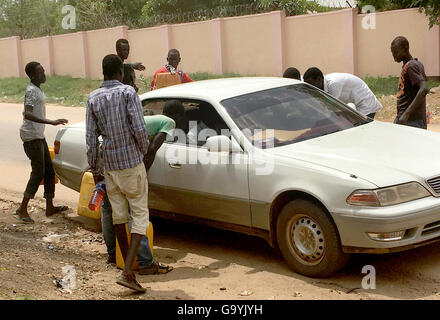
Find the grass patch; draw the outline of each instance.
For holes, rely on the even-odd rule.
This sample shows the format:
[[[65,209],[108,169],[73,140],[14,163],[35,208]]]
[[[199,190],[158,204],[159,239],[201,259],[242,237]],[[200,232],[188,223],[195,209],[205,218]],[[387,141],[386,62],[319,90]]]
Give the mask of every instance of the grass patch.
[[[96,80],[72,78],[68,76],[55,76],[51,77],[47,77],[47,82],[41,86],[47,98],[47,103],[53,103],[68,106],[85,106],[90,93],[101,85],[102,80]],[[24,93],[29,82],[29,78],[8,78],[0,79],[0,102],[23,103]],[[363,79],[375,94],[377,97],[390,96],[395,96],[397,92],[398,81],[398,77],[365,77]],[[196,81],[211,79],[235,77],[240,77],[241,75],[234,73],[228,73],[221,75],[214,75],[209,73],[202,72],[189,74],[192,79]],[[152,77],[145,77],[139,76],[136,80],[139,90],[139,94],[149,91]],[[440,86],[440,81],[429,80],[428,83],[429,88]]]
[[[46,102],[68,106],[86,106],[87,100],[90,93],[101,85],[102,80],[95,80],[74,78],[67,76],[53,76],[47,78],[46,83],[41,86],[46,96]],[[26,76],[21,78],[8,78],[0,79],[0,102],[23,103],[25,90],[29,83],[29,80]],[[239,74],[229,73],[221,75],[215,75],[207,73],[194,73],[189,75],[195,81],[220,78],[239,77]],[[139,88],[139,94],[149,91],[152,77],[137,77],[136,83]]]
[[[397,95],[398,87],[399,77],[367,77],[363,78],[363,79],[369,87],[374,93],[378,97],[392,95]],[[432,80],[428,80],[428,86],[430,89],[434,87],[440,86],[440,81]]]
[[[99,87],[102,81],[100,81],[85,79],[77,79],[66,76],[55,76],[51,77],[47,77],[46,83],[41,86],[46,96],[46,103],[54,103],[69,106],[85,106],[89,93]],[[23,103],[25,90],[29,83],[29,79],[24,77],[22,78],[10,78],[0,79],[0,100],[4,102]]]

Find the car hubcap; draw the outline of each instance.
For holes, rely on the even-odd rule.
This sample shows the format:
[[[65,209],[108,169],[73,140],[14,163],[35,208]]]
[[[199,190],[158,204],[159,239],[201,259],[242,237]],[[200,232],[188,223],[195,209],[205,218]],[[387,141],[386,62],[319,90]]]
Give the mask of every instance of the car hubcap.
[[[311,265],[318,264],[324,256],[325,248],[324,234],[320,226],[314,220],[307,216],[301,216],[295,219],[291,225],[290,232],[291,243],[297,257],[304,263]]]

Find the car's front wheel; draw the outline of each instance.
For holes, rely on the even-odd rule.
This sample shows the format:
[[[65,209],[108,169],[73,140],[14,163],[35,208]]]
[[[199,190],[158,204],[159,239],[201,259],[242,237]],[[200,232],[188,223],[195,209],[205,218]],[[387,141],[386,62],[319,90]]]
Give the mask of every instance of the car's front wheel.
[[[301,199],[288,202],[283,208],[277,220],[277,239],[280,250],[286,262],[295,272],[312,277],[327,277],[333,274],[339,270],[345,265],[349,258],[348,254],[343,253],[337,229],[335,225],[326,212],[313,202]]]

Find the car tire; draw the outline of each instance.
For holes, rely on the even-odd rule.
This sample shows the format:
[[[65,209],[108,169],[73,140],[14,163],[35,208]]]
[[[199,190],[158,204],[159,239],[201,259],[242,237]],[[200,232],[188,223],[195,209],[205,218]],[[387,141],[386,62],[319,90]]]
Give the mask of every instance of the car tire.
[[[299,199],[287,203],[282,209],[277,221],[277,239],[279,248],[283,257],[290,268],[297,273],[311,277],[322,278],[328,277],[343,268],[349,259],[349,255],[342,251],[339,235],[336,227],[333,221],[321,207],[310,201]]]

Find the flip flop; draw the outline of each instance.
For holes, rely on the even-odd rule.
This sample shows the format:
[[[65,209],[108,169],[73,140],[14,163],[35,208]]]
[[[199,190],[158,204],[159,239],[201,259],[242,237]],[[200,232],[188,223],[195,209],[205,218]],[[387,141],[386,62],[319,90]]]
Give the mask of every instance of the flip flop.
[[[137,281],[134,275],[130,277],[129,277],[124,273],[117,279],[116,283],[120,285],[140,293],[144,293],[148,290],[147,289],[142,287]]]
[[[171,272],[173,269],[173,267],[164,264],[156,261],[153,261],[153,264],[150,266],[146,268],[140,268],[138,273],[140,274],[138,275],[152,275],[165,274]]]
[[[47,218],[48,217],[55,215],[55,214],[63,212],[69,209],[67,206],[57,206],[59,207],[54,207],[54,212],[48,215],[46,213]]]
[[[21,217],[18,213],[14,213],[13,216],[13,217],[22,222],[26,224],[31,224],[35,223],[34,220],[33,220],[29,217]]]

